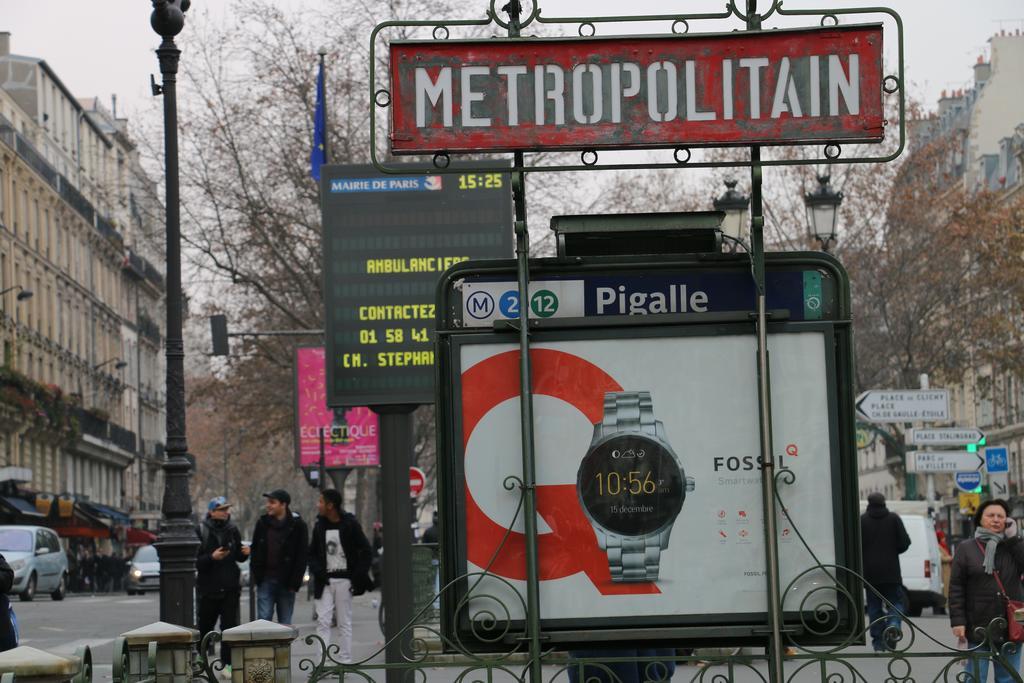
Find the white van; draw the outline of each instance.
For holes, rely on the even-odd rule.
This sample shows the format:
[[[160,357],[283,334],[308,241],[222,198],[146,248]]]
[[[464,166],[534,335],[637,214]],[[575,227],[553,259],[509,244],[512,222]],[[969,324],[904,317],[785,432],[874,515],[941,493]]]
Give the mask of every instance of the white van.
[[[908,616],[920,616],[924,607],[931,607],[934,614],[943,613],[946,601],[943,590],[941,556],[933,520],[927,513],[927,504],[923,501],[886,501],[887,508],[892,512],[899,514],[912,543],[907,551],[900,555],[900,563],[903,582],[909,595]],[[862,515],[866,509],[867,502],[861,500],[860,507]]]

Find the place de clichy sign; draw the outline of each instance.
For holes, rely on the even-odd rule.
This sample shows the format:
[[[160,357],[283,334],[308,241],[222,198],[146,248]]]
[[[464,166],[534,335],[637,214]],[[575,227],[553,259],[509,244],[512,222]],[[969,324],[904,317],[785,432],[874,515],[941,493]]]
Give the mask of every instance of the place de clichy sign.
[[[397,41],[390,43],[392,108],[391,147],[394,153],[472,152],[535,149],[595,149],[705,145],[779,144],[854,141],[877,142],[883,138],[882,77],[882,27],[874,24],[771,31],[651,36],[420,41]]]

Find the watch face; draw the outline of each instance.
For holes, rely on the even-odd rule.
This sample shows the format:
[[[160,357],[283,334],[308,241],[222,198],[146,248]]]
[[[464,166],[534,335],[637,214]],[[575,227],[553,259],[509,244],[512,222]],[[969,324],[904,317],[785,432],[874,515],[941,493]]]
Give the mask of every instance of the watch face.
[[[580,498],[585,509],[596,523],[609,531],[626,536],[637,536],[659,530],[679,513],[685,494],[685,485],[680,468],[672,454],[656,441],[646,436],[629,434],[614,437],[592,448],[584,458],[579,471],[577,485]]]

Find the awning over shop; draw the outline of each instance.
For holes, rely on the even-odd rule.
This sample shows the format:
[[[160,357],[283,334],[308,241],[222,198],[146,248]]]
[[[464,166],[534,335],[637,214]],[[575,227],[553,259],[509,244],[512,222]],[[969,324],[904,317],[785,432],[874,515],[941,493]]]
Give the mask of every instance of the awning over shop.
[[[145,545],[153,543],[157,540],[157,535],[144,529],[132,528],[128,528],[126,535],[126,545]]]
[[[22,516],[40,519],[45,516],[37,510],[35,505],[21,498],[14,496],[2,496],[0,499],[0,504],[9,509],[13,512]]]
[[[130,524],[130,519],[128,514],[114,508],[96,503],[90,502],[79,501],[78,504],[83,507],[102,517],[107,517],[116,525],[122,525],[126,526]]]

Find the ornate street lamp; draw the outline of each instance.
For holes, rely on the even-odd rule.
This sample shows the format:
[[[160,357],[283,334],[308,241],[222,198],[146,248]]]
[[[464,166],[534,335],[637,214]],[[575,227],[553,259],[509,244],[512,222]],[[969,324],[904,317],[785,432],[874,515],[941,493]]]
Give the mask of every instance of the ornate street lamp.
[[[167,312],[166,348],[166,458],[163,464],[165,483],[159,539],[156,545],[160,561],[160,620],[185,627],[194,627],[195,560],[198,541],[192,519],[192,509],[189,485],[191,466],[186,442],[184,390],[184,348],[182,336],[182,301],[178,149],[176,95],[176,76],[180,54],[173,39],[183,29],[190,0],[152,0],[151,27],[163,39],[157,52],[162,78],[162,86],[153,85],[154,94],[164,96],[164,123],[166,206],[166,290]]]
[[[0,297],[11,291],[16,289],[19,290],[16,296],[16,301],[23,301],[32,298],[34,295],[33,290],[27,289],[20,285],[16,285],[0,290]]]
[[[819,187],[813,192],[807,194],[804,199],[807,210],[809,234],[821,243],[823,251],[828,251],[829,245],[836,237],[836,227],[839,207],[843,199],[843,193],[834,191],[830,185],[830,175],[818,176]]]
[[[736,190],[737,181],[729,178],[725,183],[727,190],[723,195],[713,200],[714,210],[725,212],[725,217],[721,225],[722,234],[730,244],[730,251],[735,252],[737,244],[743,242],[743,237],[748,229],[747,215],[749,208],[749,197]]]
[[[103,367],[111,363],[114,363],[114,368],[117,370],[121,370],[127,366],[127,362],[115,357],[102,362],[93,366],[93,370],[98,370]]]

